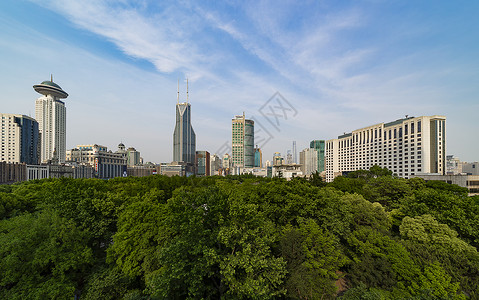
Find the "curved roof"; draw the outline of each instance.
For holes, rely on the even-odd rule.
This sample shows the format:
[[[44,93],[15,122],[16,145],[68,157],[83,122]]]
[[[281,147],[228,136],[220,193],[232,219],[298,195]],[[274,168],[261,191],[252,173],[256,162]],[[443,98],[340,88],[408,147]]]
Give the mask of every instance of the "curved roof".
[[[61,87],[55,83],[51,81],[44,81],[40,84],[45,85],[47,85],[55,87],[61,89]]]
[[[40,84],[32,86],[35,90],[37,92],[44,95],[51,95],[57,98],[66,98],[68,97],[68,93],[67,93],[58,85],[52,81],[44,81]]]

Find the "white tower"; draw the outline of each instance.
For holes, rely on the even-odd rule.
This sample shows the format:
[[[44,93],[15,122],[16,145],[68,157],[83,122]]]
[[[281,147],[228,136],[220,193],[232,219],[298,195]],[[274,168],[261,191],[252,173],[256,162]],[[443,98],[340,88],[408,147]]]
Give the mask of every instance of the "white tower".
[[[65,162],[66,152],[66,110],[64,102],[60,101],[60,99],[68,98],[68,95],[61,87],[54,83],[52,77],[50,81],[44,81],[40,84],[32,86],[35,90],[35,91],[43,95],[36,100],[35,111],[35,117],[39,124],[39,130],[41,137],[41,162],[43,163],[52,159],[55,151],[58,158],[59,163]]]

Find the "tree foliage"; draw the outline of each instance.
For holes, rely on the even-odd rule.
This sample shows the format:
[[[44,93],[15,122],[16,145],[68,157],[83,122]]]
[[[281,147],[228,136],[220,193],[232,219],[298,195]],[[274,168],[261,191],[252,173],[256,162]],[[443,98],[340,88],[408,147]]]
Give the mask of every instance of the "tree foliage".
[[[388,170],[374,166],[369,170],[352,172],[329,183],[323,182],[318,174],[307,180],[298,177],[292,180],[259,178],[250,175],[219,177],[176,177],[152,176],[140,178],[118,178],[106,181],[93,179],[46,179],[0,187],[0,298],[5,299],[167,299],[387,299],[479,299],[479,257],[476,248],[479,244],[479,197],[467,197],[467,190],[456,186],[414,178],[409,180],[397,178]]]

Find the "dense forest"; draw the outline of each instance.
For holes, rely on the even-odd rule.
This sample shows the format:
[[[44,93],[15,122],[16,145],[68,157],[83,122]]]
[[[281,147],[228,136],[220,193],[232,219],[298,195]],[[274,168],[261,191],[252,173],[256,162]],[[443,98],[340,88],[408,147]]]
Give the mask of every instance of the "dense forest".
[[[440,182],[397,178],[385,169],[374,167],[366,171],[356,171],[327,184],[316,175],[310,179],[296,178],[290,181],[249,176],[211,177],[196,178],[153,176],[138,178],[118,178],[110,180],[84,179],[51,179],[0,186],[0,299],[333,299],[479,299],[479,197],[467,197],[467,189]]]

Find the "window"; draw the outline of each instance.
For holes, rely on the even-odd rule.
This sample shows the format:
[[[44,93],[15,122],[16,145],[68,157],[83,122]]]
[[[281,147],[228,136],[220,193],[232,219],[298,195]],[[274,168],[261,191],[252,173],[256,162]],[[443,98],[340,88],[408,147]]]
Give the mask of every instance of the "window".
[[[414,134],[414,123],[411,123],[411,134]]]
[[[421,123],[420,119],[417,123],[417,132],[420,133],[421,131]]]

